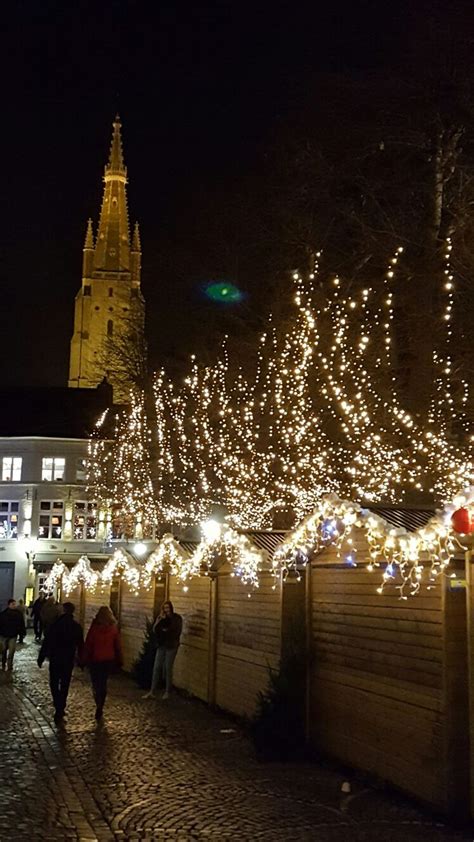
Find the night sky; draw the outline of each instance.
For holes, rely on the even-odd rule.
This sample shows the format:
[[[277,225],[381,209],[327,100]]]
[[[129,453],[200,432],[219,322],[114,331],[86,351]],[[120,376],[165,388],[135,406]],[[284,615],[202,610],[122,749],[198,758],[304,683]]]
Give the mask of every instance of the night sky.
[[[329,73],[355,77],[389,71],[403,50],[407,29],[416,24],[407,15],[409,3],[312,3],[310,12],[301,3],[271,4],[225,2],[210,4],[158,3],[159,11],[150,12],[150,4],[135,2],[95,2],[68,4],[52,2],[17,2],[2,23],[2,120],[0,164],[2,169],[1,272],[2,306],[2,384],[61,385],[66,384],[74,298],[80,285],[82,249],[87,217],[99,218],[103,168],[107,158],[113,117],[118,109],[122,119],[125,156],[130,180],[128,191],[131,223],[137,218],[141,225],[143,256],[142,288],[147,302],[148,329],[155,364],[191,350],[204,339],[211,342],[217,304],[199,295],[200,285],[216,280],[211,255],[207,272],[205,243],[198,273],[180,274],[172,268],[191,247],[194,224],[203,214],[220,215],[219,201],[214,206],[210,196],[232,194],[242,180],[251,180],[259,170],[267,149],[283,126],[287,132],[301,102],[318,96],[318,80]],[[253,287],[246,291],[246,307],[252,308]]]

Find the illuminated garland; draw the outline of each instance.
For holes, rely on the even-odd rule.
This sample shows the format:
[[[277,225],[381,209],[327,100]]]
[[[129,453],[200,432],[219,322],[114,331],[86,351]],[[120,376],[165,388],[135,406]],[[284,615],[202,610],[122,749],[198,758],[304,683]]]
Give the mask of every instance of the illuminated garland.
[[[99,574],[92,569],[91,562],[87,556],[81,556],[69,572],[63,583],[63,587],[66,595],[68,595],[78,587],[82,585],[90,592],[95,592],[99,579]]]
[[[259,573],[263,566],[263,554],[253,546],[247,537],[226,526],[211,520],[202,525],[203,537],[193,556],[199,563],[202,570],[209,573],[217,560],[225,560],[232,568],[231,576],[237,576],[243,584],[255,588],[259,587]]]
[[[68,567],[63,563],[61,559],[58,559],[53,565],[49,573],[44,582],[43,588],[51,592],[56,586],[65,586],[68,581],[69,573]]]
[[[381,595],[389,583],[398,588],[400,599],[406,599],[419,593],[423,578],[427,579],[428,590],[447,569],[454,554],[463,547],[452,527],[451,519],[454,512],[463,506],[474,514],[474,487],[470,487],[431,519],[427,525],[412,532],[391,526],[384,518],[355,503],[329,495],[323,498],[315,511],[304,519],[275,551],[270,569],[276,581],[294,575],[300,580],[300,570],[316,555],[327,548],[334,547],[337,557],[350,567],[364,565],[369,572],[383,568],[383,577],[377,591]],[[246,587],[259,588],[259,578],[265,567],[263,553],[254,546],[248,537],[223,524],[211,520],[202,524],[202,538],[193,553],[187,554],[173,535],[165,533],[141,570],[123,549],[117,548],[100,574],[93,571],[88,557],[82,556],[70,571],[60,559],[55,563],[45,583],[49,589],[61,582],[66,595],[82,583],[86,590],[94,591],[97,586],[110,587],[114,579],[124,580],[137,595],[141,587],[147,589],[152,586],[153,576],[168,572],[181,582],[186,592],[190,578],[210,575],[216,571],[216,564],[226,562],[231,566],[231,576],[236,576]],[[361,532],[367,541],[368,558],[358,559],[357,539]]]
[[[152,575],[160,575],[166,571],[183,583],[186,591],[188,580],[196,576],[209,575],[214,571],[216,562],[226,561],[231,567],[231,575],[236,577],[245,585],[256,589],[259,585],[259,573],[263,566],[263,554],[253,546],[247,537],[226,526],[213,521],[208,521],[202,525],[203,536],[195,551],[188,556],[171,534],[165,535],[146,562],[142,576],[143,587],[149,587]]]
[[[145,587],[149,587],[151,583],[151,577],[154,575],[161,575],[166,571],[177,577],[179,581],[186,583],[188,579],[200,575],[200,566],[193,556],[189,557],[171,534],[165,534],[161,539],[157,547],[151,554],[147,560],[142,575],[142,581]]]
[[[114,579],[124,580],[133,592],[138,593],[140,585],[140,571],[136,565],[126,553],[122,549],[117,548],[105,566],[100,575],[100,582],[103,588],[111,585]]]
[[[330,495],[321,504],[317,511],[305,519],[275,552],[273,562],[273,575],[287,577],[292,571],[298,575],[299,568],[306,565],[310,558],[329,546],[335,546],[338,555],[350,566],[358,566],[354,529],[362,530],[367,540],[369,552],[369,561],[365,568],[371,572],[386,564],[382,582],[376,591],[381,595],[388,583],[394,584],[399,591],[400,598],[405,599],[418,593],[425,572],[429,581],[428,588],[445,572],[454,553],[462,546],[450,527],[451,514],[459,503],[459,498],[441,513],[431,519],[426,526],[410,533],[405,528],[394,528],[381,517],[348,501],[341,501]],[[467,499],[474,503],[474,493],[461,501]]]

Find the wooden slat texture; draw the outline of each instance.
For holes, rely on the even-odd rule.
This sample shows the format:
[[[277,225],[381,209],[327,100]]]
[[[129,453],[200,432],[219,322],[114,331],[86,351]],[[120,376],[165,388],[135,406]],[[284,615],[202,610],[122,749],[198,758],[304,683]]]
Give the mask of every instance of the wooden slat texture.
[[[124,581],[121,591],[121,616],[120,628],[124,660],[124,669],[128,671],[132,669],[133,664],[140,654],[146,629],[146,617],[152,619],[154,596],[153,589],[146,590],[142,588],[138,594],[134,593]]]
[[[365,539],[359,534],[356,539],[358,567],[344,567],[333,548],[325,550],[314,561],[311,576],[312,611],[311,616],[311,700],[309,734],[311,741],[320,749],[355,767],[367,770],[440,807],[446,807],[446,780],[443,760],[446,737],[446,709],[444,693],[445,658],[442,589],[424,590],[416,597],[403,602],[392,585],[380,596],[376,591],[382,576],[380,568],[370,574],[366,567],[369,557]]]
[[[470,754],[470,808],[471,816],[474,817],[474,557],[472,549],[466,556],[467,599],[467,636],[468,658],[468,681],[469,703],[469,732]]]
[[[85,603],[84,632],[86,633],[99,608],[104,605],[109,605],[109,589],[102,590],[100,587],[94,592],[86,592]]]
[[[259,691],[263,691],[268,687],[269,667],[277,669],[280,657],[280,593],[278,587],[273,591],[274,579],[268,575],[262,576],[259,588],[248,598],[248,590],[238,579],[227,575],[224,567],[218,581],[216,695],[216,704],[239,715],[252,715],[255,711]]]
[[[206,576],[191,579],[187,584],[188,590],[184,592],[182,582],[178,582],[175,577],[170,576],[169,585],[169,597],[174,606],[174,610],[183,617],[183,631],[177,657],[175,663],[173,677],[175,685],[206,701],[208,697],[209,637],[209,615],[210,579]]]
[[[444,581],[444,617],[445,621],[444,650],[444,682],[446,713],[446,754],[445,758],[446,778],[446,786],[448,802],[458,815],[464,812],[468,815],[470,766],[469,751],[469,708],[467,614],[466,589],[450,589],[451,579]],[[465,580],[465,571],[464,567],[455,573],[461,580]]]

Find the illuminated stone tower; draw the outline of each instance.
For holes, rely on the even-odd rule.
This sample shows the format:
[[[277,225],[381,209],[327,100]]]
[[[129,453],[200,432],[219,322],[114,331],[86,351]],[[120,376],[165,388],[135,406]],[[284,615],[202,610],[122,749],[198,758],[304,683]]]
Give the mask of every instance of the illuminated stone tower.
[[[143,332],[144,314],[144,300],[140,289],[141,267],[141,248],[138,224],[136,222],[131,242],[130,237],[126,191],[127,173],[123,157],[120,118],[116,116],[113,126],[113,133],[109,159],[104,176],[104,191],[97,236],[94,241],[92,221],[88,220],[83,256],[82,286],[75,298],[74,330],[70,351],[69,388],[95,388],[106,376],[114,389],[114,401],[120,402],[128,399],[128,386],[133,378],[133,368],[140,351],[140,338]]]

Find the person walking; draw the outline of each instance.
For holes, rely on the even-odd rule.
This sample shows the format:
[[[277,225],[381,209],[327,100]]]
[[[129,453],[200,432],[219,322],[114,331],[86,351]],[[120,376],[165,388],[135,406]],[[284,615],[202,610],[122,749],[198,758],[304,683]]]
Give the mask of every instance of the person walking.
[[[41,612],[45,602],[45,595],[42,591],[31,607],[31,615],[33,619],[33,626],[35,638],[35,641],[40,642],[42,635]]]
[[[41,669],[45,659],[49,658],[49,682],[55,711],[54,720],[56,724],[60,724],[64,717],[69,689],[76,658],[81,665],[84,645],[82,626],[74,620],[75,605],[67,601],[63,606],[63,614],[56,619],[49,628],[45,637],[38,656],[38,665]]]
[[[61,606],[55,601],[54,597],[51,593],[45,600],[41,608],[40,617],[42,629],[45,637],[50,626],[57,620],[61,613]]]
[[[2,612],[0,612],[0,650],[2,661],[2,670],[4,671],[8,665],[8,671],[13,670],[13,661],[16,648],[17,637],[25,634],[25,626],[23,618],[21,614],[17,609],[15,599],[12,598],[8,600],[7,608]]]
[[[22,616],[24,625],[24,633],[19,635],[19,643],[22,644],[27,633],[26,619],[27,615],[27,608],[24,603],[23,599],[19,598],[16,608]]]
[[[164,601],[160,613],[153,627],[156,635],[157,647],[153,669],[151,689],[143,698],[155,697],[160,682],[164,677],[165,691],[162,698],[168,700],[172,687],[172,681],[173,667],[179,646],[182,629],[182,617],[174,611],[171,601]]]
[[[115,617],[109,607],[101,606],[87,633],[84,650],[84,662],[89,669],[96,708],[95,717],[98,722],[102,718],[104,705],[106,700],[108,679],[110,672],[115,668],[120,668],[123,663],[121,641]]]

